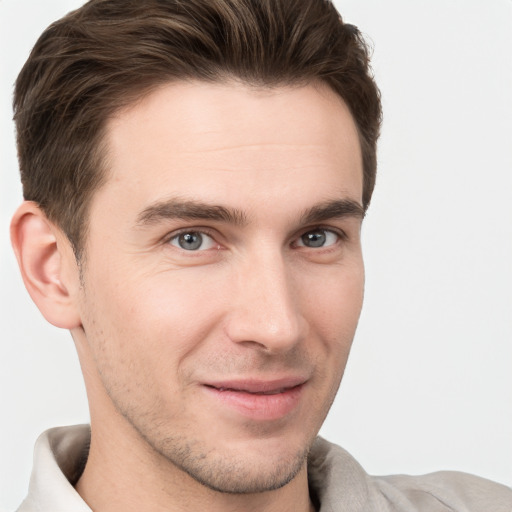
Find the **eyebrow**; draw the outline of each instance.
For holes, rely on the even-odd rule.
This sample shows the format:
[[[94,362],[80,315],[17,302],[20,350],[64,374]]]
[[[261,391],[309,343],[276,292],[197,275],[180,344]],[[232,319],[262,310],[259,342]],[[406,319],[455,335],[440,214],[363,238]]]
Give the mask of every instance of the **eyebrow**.
[[[224,222],[239,226],[247,225],[247,215],[242,210],[215,205],[193,200],[185,200],[177,198],[172,198],[151,204],[140,213],[137,218],[137,225],[144,226],[158,223],[164,220],[178,219],[183,220],[206,220]],[[363,207],[356,201],[351,199],[328,200],[305,210],[301,216],[301,223],[306,224],[316,223],[336,218],[349,217],[363,218],[365,213]]]
[[[339,199],[337,200],[329,200],[314,206],[303,213],[301,218],[302,224],[310,224],[338,218],[351,217],[363,219],[365,215],[365,211],[361,204],[354,200],[350,199]]]
[[[205,220],[225,222],[240,226],[244,225],[248,222],[245,213],[237,209],[233,209],[218,205],[213,205],[193,200],[184,200],[176,198],[166,200],[157,202],[144,209],[137,217],[137,224],[142,226],[157,223],[163,220],[179,219],[182,220]]]

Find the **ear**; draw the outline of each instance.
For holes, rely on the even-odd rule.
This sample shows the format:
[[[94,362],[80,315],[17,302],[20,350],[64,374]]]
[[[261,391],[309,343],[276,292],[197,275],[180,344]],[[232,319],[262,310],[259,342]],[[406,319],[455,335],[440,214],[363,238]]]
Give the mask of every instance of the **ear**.
[[[24,283],[32,299],[43,315],[52,324],[60,328],[70,329],[80,326],[81,322],[76,302],[80,285],[79,271],[71,245],[60,229],[48,220],[46,216],[36,203],[29,201],[25,201],[14,214],[11,224],[11,240]]]

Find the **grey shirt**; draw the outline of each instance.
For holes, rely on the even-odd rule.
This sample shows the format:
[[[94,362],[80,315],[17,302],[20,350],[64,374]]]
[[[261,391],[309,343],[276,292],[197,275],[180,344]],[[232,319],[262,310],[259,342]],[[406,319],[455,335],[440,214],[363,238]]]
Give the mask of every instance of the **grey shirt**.
[[[318,437],[313,446],[308,461],[308,470],[310,490],[319,512],[512,512],[512,489],[502,485],[471,475],[454,472],[440,472],[422,476],[407,476],[403,475],[379,477],[368,475],[357,462],[345,450]],[[89,426],[80,426],[54,428],[41,435],[36,444],[34,454],[34,465],[27,497],[17,512],[92,512],[72,486],[78,477],[90,438]]]

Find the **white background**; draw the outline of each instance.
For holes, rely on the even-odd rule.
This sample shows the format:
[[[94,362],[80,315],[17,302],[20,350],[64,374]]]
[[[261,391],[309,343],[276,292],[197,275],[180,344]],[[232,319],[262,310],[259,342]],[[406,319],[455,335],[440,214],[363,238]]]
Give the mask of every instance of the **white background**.
[[[366,301],[351,358],[338,399],[321,433],[348,449],[370,473],[422,473],[442,469],[456,469],[474,473],[512,485],[512,0],[432,0],[428,2],[405,0],[338,0],[337,5],[344,17],[370,36],[374,46],[374,69],[383,94],[385,121],[380,147],[378,185],[363,232],[367,270]],[[25,293],[8,241],[8,222],[21,198],[10,109],[12,83],[40,32],[51,22],[82,2],[69,0],[0,0],[0,313],[0,510],[15,509],[25,494],[30,472],[32,447],[37,435],[47,427],[88,421],[88,412],[80,371],[69,334],[47,325]]]

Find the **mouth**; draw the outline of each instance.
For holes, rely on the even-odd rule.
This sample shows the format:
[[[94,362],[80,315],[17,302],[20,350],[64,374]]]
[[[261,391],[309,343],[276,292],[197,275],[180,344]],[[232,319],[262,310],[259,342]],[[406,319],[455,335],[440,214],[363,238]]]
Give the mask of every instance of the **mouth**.
[[[230,412],[258,421],[271,421],[283,418],[289,415],[299,406],[307,381],[306,379],[294,377],[270,381],[256,380],[249,380],[209,383],[204,385],[205,389],[214,400],[223,408]]]
[[[253,391],[245,389],[241,389],[225,387],[221,387],[217,388],[213,386],[208,386],[219,391],[219,392],[230,391],[234,392],[247,393],[257,395],[274,395],[282,393],[294,388],[281,388],[273,390],[265,391]]]

